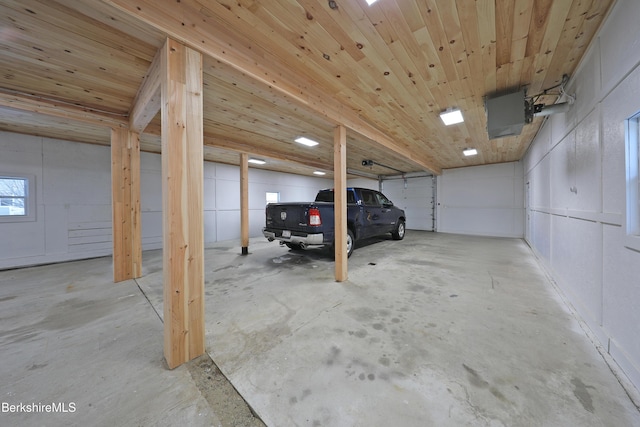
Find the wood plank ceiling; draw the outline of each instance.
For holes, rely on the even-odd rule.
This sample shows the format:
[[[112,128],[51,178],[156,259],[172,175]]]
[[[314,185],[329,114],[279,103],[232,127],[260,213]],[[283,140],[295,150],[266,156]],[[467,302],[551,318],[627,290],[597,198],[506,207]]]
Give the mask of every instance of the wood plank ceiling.
[[[134,98],[155,55],[168,35],[204,53],[204,112],[205,158],[223,163],[238,164],[240,151],[268,161],[262,168],[309,175],[318,169],[332,176],[333,127],[341,123],[348,127],[348,167],[351,172],[379,175],[427,171],[440,173],[441,169],[520,160],[542,122],[542,117],[525,126],[520,136],[488,140],[483,97],[524,88],[530,96],[556,86],[565,74],[571,76],[614,0],[380,0],[369,6],[362,0],[0,0],[0,130],[99,144],[109,145],[109,126],[126,126]],[[142,135],[142,150],[160,152],[160,122],[157,116]],[[444,127],[438,114],[449,107],[460,107],[466,120],[462,124]],[[311,149],[293,142],[300,135],[319,140],[320,145]],[[557,100],[557,91],[551,91],[539,100],[549,105]],[[473,157],[461,156],[464,148],[475,147],[480,153]],[[362,167],[364,158],[386,166]]]

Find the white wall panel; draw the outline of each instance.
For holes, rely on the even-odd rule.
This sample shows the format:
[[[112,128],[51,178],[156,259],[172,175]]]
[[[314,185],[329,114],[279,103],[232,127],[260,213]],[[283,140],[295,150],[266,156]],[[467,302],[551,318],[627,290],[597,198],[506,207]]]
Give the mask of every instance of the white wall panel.
[[[580,102],[574,104],[575,108],[571,108],[569,114],[576,119],[574,122],[566,123],[566,129],[569,130],[579,123],[597,107],[601,90],[601,81],[600,58],[599,39],[596,38],[591,48],[586,54],[581,61],[578,73],[567,88],[567,93],[572,94],[580,94]]]
[[[576,127],[575,140],[576,144],[575,151],[575,185],[576,193],[574,193],[575,205],[575,209],[582,211],[599,212],[601,208],[601,185],[602,179],[601,164],[600,133],[600,121],[599,108],[597,108],[591,113]]]
[[[217,179],[224,179],[234,181],[239,181],[240,173],[239,168],[234,166],[221,164],[217,164],[215,170],[215,175]]]
[[[5,223],[0,224],[0,229],[5,230],[10,226],[12,230],[2,233],[2,245],[0,245],[0,255],[9,260],[14,259],[18,259],[32,255],[43,255],[45,251],[44,241],[38,237],[44,233],[44,222],[22,222],[9,224]],[[0,268],[13,266],[9,263],[0,263]]]
[[[112,250],[111,215],[111,163],[109,147],[0,132],[0,173],[31,174],[36,180],[36,221],[13,223],[0,222],[0,238],[12,244],[0,246],[0,268],[4,268],[106,255],[110,255]],[[240,202],[239,167],[205,162],[204,169],[204,224],[205,246],[226,239],[240,239]],[[270,190],[280,192],[284,197],[307,201],[314,199],[318,189],[332,187],[332,180],[272,172],[250,168],[250,233],[252,237],[260,236],[264,221],[265,193]],[[162,248],[162,198],[161,155],[141,152],[141,213],[143,250]]]
[[[551,266],[558,274],[565,286],[565,290],[572,295],[573,303],[581,305],[583,316],[591,326],[601,324],[602,314],[602,251],[601,224],[588,221],[559,216],[552,216],[552,228],[551,233],[552,239],[553,255]]]
[[[437,203],[437,231],[456,233],[508,237],[524,237],[524,194],[523,163],[517,162],[500,164],[445,170],[438,180]]]
[[[539,254],[544,260],[549,261],[551,258],[551,244],[550,240],[551,234],[551,223],[552,215],[545,213],[536,211],[532,213],[532,233],[531,233],[533,241],[529,243],[534,246]]]
[[[549,143],[549,149],[553,150],[554,148],[568,137],[568,133],[571,129],[568,130],[566,127],[567,120],[566,119],[566,113],[561,113],[552,116],[546,120],[546,125],[549,129],[550,136]]]
[[[45,247],[41,255],[48,254],[65,254],[68,250],[68,208],[63,205],[55,204],[57,205],[43,205],[40,211],[43,218],[47,218],[47,222],[56,225],[51,227],[44,227],[44,221],[39,221],[44,229],[45,237],[44,241]],[[40,240],[40,237],[34,237],[34,240]]]
[[[259,182],[252,182],[250,179],[249,186],[249,210],[264,208],[266,205],[266,192],[276,192],[283,193],[280,191],[282,190],[279,186],[272,184],[267,184]],[[282,194],[280,194],[280,199],[282,202]],[[238,191],[240,186],[238,181]]]
[[[556,209],[572,209],[576,204],[575,199],[576,195],[571,190],[575,185],[575,142],[574,133],[572,132],[556,146],[552,149],[550,158],[551,174],[551,208]]]
[[[640,2],[632,0],[618,0],[572,79],[567,92],[576,91],[576,102],[568,113],[548,117],[527,153],[524,162],[527,166],[526,180],[529,184],[534,206],[529,231],[529,243],[542,260],[560,288],[601,343],[636,386],[640,388],[640,263],[640,252],[625,247],[624,215],[626,203],[625,121],[640,111],[640,56],[634,53],[640,50],[640,27],[636,22],[640,12]],[[550,198],[551,206],[543,206],[545,198]],[[578,194],[568,191],[573,185]]]
[[[513,211],[508,209],[501,208],[497,209],[487,208],[458,208],[449,206],[442,210],[442,221],[443,225],[438,231],[463,234],[489,236],[512,237],[522,237],[522,234],[516,234],[518,231],[523,230],[521,221],[517,221]],[[522,210],[518,213],[521,214]]]
[[[602,108],[603,170],[607,172],[603,174],[603,204],[605,212],[623,213],[625,209],[626,188],[620,184],[625,181],[625,120],[634,115],[640,111],[640,67],[635,69],[602,101]]]
[[[43,145],[43,174],[44,204],[55,204],[86,205],[95,204],[102,205],[111,203],[111,164],[109,147],[86,144],[79,144],[71,142],[45,139]]]
[[[215,204],[218,210],[235,210],[239,211],[240,207],[240,192],[239,179],[236,181],[225,179],[217,179],[215,182]]]
[[[530,173],[527,179],[527,181],[538,183],[538,185],[530,185],[531,203],[532,208],[541,209],[547,209],[551,207],[550,192],[549,193],[551,174],[551,160],[550,156],[545,156],[539,163]]]
[[[523,160],[524,173],[528,173],[534,169],[538,164],[539,162],[543,161],[550,147],[549,146],[551,138],[550,126],[545,126],[541,128],[536,137],[540,142],[536,144],[532,144],[529,148],[527,154]],[[546,141],[546,144],[543,142]]]
[[[42,182],[42,138],[36,137],[29,137],[22,135],[0,132],[0,174],[25,174],[36,180],[36,221],[14,223],[0,222],[0,264],[0,268],[11,265],[11,261],[2,262],[2,259],[18,259],[30,254],[41,255],[45,253],[45,242],[37,238],[44,230],[44,222],[45,212],[43,203]]]
[[[204,177],[203,184],[203,206],[205,211],[214,210],[217,208],[216,202],[216,196],[217,192],[216,189],[216,181],[215,177]],[[239,184],[237,190],[240,191]]]
[[[265,225],[265,209],[263,208],[261,209],[255,209],[249,211],[249,219],[250,225],[249,230],[250,236],[262,236],[262,229]]]
[[[162,211],[143,211],[141,214],[141,233],[143,248],[144,250],[153,249],[157,249],[162,247]]]
[[[603,292],[604,322],[604,328],[612,339],[610,345],[612,355],[629,375],[636,385],[640,384],[640,366],[638,358],[640,354],[640,341],[639,337],[640,321],[640,311],[639,307],[640,295],[640,254],[629,250],[621,250],[623,231],[622,227],[605,225],[603,234],[604,238],[603,250],[604,262],[603,283],[605,284]]]
[[[34,264],[108,254],[104,249],[105,245],[111,246],[110,230],[104,230],[105,208],[108,213],[106,217],[110,225],[110,169],[109,148],[4,132],[0,132],[0,173],[14,173],[27,174],[35,178],[36,214],[35,221],[18,223],[6,222],[0,223],[0,236],[11,244],[0,246],[0,268]],[[102,185],[101,180],[106,177],[107,185]]]
[[[218,240],[225,240],[238,239],[240,234],[241,218],[238,210],[218,210],[217,214],[216,233]]]
[[[145,153],[141,153],[141,169],[140,174],[141,186],[140,190],[141,194],[141,212],[161,212],[162,208],[162,201],[161,197],[162,191],[161,166],[161,158],[158,154]]]
[[[203,215],[204,227],[204,243],[205,247],[214,243],[218,241],[217,226],[217,212],[212,210],[205,210]]]
[[[162,248],[162,188],[161,165],[161,155],[142,152],[140,157],[141,167],[140,174],[141,234],[143,250],[156,249]]]
[[[599,34],[601,55],[600,65],[602,72],[602,98],[612,89],[619,84],[630,70],[634,69],[640,60],[640,58],[636,53],[640,51],[640,27],[637,20],[640,15],[640,3],[636,0],[618,0],[615,5]]]

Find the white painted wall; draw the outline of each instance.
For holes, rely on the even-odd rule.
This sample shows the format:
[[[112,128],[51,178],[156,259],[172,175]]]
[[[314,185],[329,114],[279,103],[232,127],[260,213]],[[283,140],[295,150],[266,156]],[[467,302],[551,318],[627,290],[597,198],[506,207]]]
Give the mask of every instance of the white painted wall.
[[[505,163],[445,170],[437,179],[437,231],[462,234],[504,237],[524,237],[524,209],[523,166],[521,162]]]
[[[5,132],[0,132],[0,174],[27,174],[36,178],[36,219],[30,222],[0,222],[0,269],[108,255],[112,252],[110,148]],[[205,247],[217,241],[240,238],[240,175],[238,167],[215,163],[204,162],[204,219]],[[332,180],[266,171],[255,168],[249,168],[250,237],[261,236],[267,191],[279,192],[281,201],[312,201],[319,189],[332,187]],[[161,157],[157,154],[141,153],[141,213],[143,250],[162,247]]]
[[[527,240],[546,265],[558,285],[600,341],[636,386],[640,389],[640,252],[625,246],[626,231],[624,226],[626,203],[625,162],[625,120],[640,111],[640,27],[636,22],[640,12],[640,2],[633,0],[619,0],[615,6],[570,82],[568,92],[576,94],[577,99],[570,112],[549,117],[524,158],[525,181],[529,200],[526,229]]]

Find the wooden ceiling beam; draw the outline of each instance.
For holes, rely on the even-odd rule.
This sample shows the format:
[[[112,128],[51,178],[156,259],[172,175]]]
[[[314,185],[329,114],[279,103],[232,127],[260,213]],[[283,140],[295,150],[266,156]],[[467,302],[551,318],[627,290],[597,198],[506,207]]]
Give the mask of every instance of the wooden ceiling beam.
[[[300,156],[284,149],[279,149],[272,145],[267,148],[263,148],[250,142],[244,140],[228,138],[223,138],[219,136],[205,133],[203,137],[204,145],[240,154],[243,153],[285,162],[295,163],[319,169],[328,170],[333,170],[333,164],[329,161],[323,161],[315,157]],[[154,121],[146,129],[144,135],[161,136],[161,129]]]
[[[226,29],[216,25],[208,15],[216,12],[209,9],[203,11],[197,2],[168,0],[101,0],[132,17],[144,22],[206,55],[225,63],[237,70],[277,90],[281,93],[309,110],[326,118],[335,125],[341,125],[406,158],[435,174],[441,174],[441,168],[433,160],[411,150],[410,145],[397,142],[387,136],[376,127],[359,117],[358,113],[342,105],[320,90],[303,76],[293,72],[289,64],[283,64],[268,59],[258,46],[248,46],[242,43]]]
[[[204,135],[204,145],[223,149],[239,153],[245,153],[280,161],[301,164],[313,168],[327,170],[333,170],[333,164],[329,162],[323,162],[316,159],[300,156],[293,155],[281,150],[275,150],[272,146],[268,149],[261,148],[245,142],[237,141]]]
[[[36,113],[73,120],[100,126],[113,128],[128,127],[128,119],[125,115],[121,115],[116,113],[109,113],[58,101],[20,94],[0,88],[0,106]]]
[[[133,101],[129,121],[130,129],[135,132],[142,133],[147,126],[161,109],[161,75],[160,71],[161,55],[161,49],[159,49],[155,56]]]

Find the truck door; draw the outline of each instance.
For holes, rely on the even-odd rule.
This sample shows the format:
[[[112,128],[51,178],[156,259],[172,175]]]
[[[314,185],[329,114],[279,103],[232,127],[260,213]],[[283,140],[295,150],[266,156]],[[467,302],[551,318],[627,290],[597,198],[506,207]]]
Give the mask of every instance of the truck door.
[[[379,233],[384,233],[394,231],[396,222],[395,213],[392,209],[393,203],[385,197],[382,193],[376,192],[375,194],[379,204],[380,208],[380,216]]]
[[[382,233],[380,231],[381,224],[382,206],[380,205],[378,197],[376,196],[377,192],[372,190],[362,189],[361,192],[361,197],[363,208],[363,237],[375,236]]]

